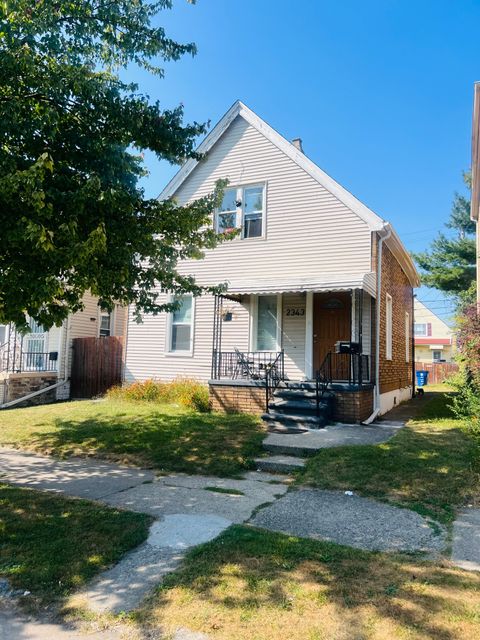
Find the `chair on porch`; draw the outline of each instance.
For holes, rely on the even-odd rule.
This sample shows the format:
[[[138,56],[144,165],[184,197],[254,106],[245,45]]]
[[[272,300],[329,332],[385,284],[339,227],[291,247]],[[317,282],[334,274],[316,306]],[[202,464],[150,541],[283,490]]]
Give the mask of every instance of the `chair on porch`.
[[[242,352],[240,352],[235,346],[234,350],[236,355],[237,360],[234,373],[234,379],[238,378],[255,379],[260,379],[260,374],[255,371],[254,361],[248,360]]]

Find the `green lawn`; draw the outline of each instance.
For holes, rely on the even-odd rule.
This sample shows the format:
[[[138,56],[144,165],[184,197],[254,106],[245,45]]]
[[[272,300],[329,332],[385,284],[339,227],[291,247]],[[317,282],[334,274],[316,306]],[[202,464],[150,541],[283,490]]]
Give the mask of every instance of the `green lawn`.
[[[147,536],[151,518],[145,515],[117,510],[84,500],[65,498],[42,492],[0,484],[0,576],[7,578],[14,589],[28,590],[42,604],[68,594],[85,583],[101,570],[117,562],[125,552],[141,543]]]
[[[162,472],[181,472],[223,476],[235,476],[253,466],[253,458],[262,453],[261,444],[264,434],[260,421],[255,417],[247,415],[227,415],[216,413],[205,414],[179,408],[175,406],[107,399],[102,401],[79,401],[20,409],[0,411],[0,445],[24,448],[59,456],[78,455],[92,455],[107,459],[152,467]]]
[[[215,540],[192,550],[178,571],[167,577],[155,596],[149,600],[136,617],[137,624],[160,628],[168,634],[183,626],[204,633],[218,640],[407,640],[460,640],[480,637],[480,574],[455,569],[447,563],[433,564],[411,556],[364,552],[326,542],[300,539],[241,526],[233,526]]]
[[[323,450],[309,460],[305,470],[298,476],[298,482],[325,489],[352,490],[360,494],[386,500],[418,511],[446,523],[452,522],[455,507],[465,504],[472,495],[478,494],[480,453],[478,442],[469,436],[463,423],[452,415],[448,407],[448,393],[430,390],[423,399],[416,399],[414,403],[422,403],[421,409],[414,418],[387,443],[374,446],[353,446]]]

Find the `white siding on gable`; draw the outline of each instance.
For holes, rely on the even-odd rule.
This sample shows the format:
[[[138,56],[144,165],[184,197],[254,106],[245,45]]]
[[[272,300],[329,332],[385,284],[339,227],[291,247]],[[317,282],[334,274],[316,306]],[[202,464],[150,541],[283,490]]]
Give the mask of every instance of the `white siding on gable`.
[[[231,186],[266,183],[266,238],[243,239],[237,238],[208,251],[204,260],[185,262],[182,267],[183,272],[194,274],[200,283],[214,283],[238,279],[270,277],[309,277],[326,273],[340,273],[369,272],[371,234],[366,223],[362,220],[254,128],[239,116],[176,192],[177,201],[184,203],[212,192],[218,179],[227,178]]]

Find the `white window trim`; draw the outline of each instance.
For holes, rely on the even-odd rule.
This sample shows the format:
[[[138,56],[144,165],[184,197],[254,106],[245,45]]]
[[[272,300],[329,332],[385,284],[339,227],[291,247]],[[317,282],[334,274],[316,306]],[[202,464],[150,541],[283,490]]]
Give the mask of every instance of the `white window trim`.
[[[187,350],[177,350],[173,351],[171,348],[172,340],[173,313],[171,312],[167,313],[166,326],[166,336],[165,355],[169,357],[193,357],[194,351],[195,314],[196,306],[196,297],[190,294],[179,294],[182,295],[190,295],[192,299],[191,327],[190,338],[190,348]],[[168,295],[168,303],[173,302],[175,295]]]
[[[110,330],[109,337],[115,336],[115,314],[116,306],[111,312],[104,311],[99,308],[98,313],[97,323],[98,327],[98,337],[102,337],[100,333],[101,327],[101,319],[102,315],[110,315]]]
[[[236,208],[236,228],[241,230],[241,234],[232,240],[250,241],[258,241],[266,239],[266,220],[267,198],[267,181],[256,182],[237,185],[228,185],[224,190],[236,190],[236,200],[242,202],[241,206]],[[249,188],[253,188],[256,187],[260,187],[263,189],[262,208],[262,233],[260,236],[252,237],[245,237],[244,232],[244,205],[243,190]],[[216,232],[219,233],[218,220],[218,214],[222,212],[214,211],[214,227]]]
[[[385,324],[386,352],[385,356],[387,360],[393,360],[393,303],[392,296],[387,293],[386,296],[386,309],[385,307],[386,315]]]
[[[410,316],[409,312],[405,312],[405,336],[406,358],[406,363],[410,362]]]
[[[249,350],[253,352],[268,352],[272,350],[261,350],[257,349],[258,308],[258,301],[259,295],[251,295],[250,302],[250,339]],[[280,292],[279,294],[265,294],[268,295],[277,295],[277,307],[276,330],[276,343],[274,351],[281,352],[282,336],[282,330],[281,323],[283,308],[283,296]]]
[[[428,337],[428,323],[419,323],[415,322],[414,325],[414,335],[417,337]],[[425,332],[423,333],[417,333],[415,329],[416,326],[418,326],[421,325],[425,327]]]

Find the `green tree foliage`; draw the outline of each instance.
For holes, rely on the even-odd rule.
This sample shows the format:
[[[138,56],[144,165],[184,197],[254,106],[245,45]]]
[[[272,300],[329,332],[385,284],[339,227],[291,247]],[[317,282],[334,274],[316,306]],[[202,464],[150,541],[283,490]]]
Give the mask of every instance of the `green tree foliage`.
[[[206,290],[196,284],[192,276],[184,277],[176,270],[179,259],[201,257],[203,249],[213,247],[220,240],[207,221],[221,193],[221,185],[212,195],[185,206],[146,198],[137,181],[146,174],[141,151],[150,149],[161,159],[177,164],[194,155],[195,138],[207,130],[203,123],[184,124],[182,107],[166,111],[139,92],[137,85],[123,82],[119,74],[127,65],[136,65],[161,77],[163,72],[158,65],[196,52],[193,44],[176,44],[156,22],[162,10],[171,8],[171,0],[3,0],[0,5],[0,321],[23,325],[26,313],[48,327],[80,308],[82,295],[90,289],[104,308],[111,308],[115,301],[135,304],[139,312],[158,312],[168,307],[157,304],[153,283],[160,282],[164,290],[200,294]]]
[[[454,237],[448,237],[443,233],[439,233],[436,239],[432,242],[429,251],[413,255],[421,271],[422,283],[427,286],[436,288],[456,298],[460,306],[471,303],[475,297],[475,280],[476,276],[475,259],[476,254],[475,241],[475,223],[470,220],[470,200],[463,195],[455,193],[449,220],[445,226],[457,233]],[[465,184],[470,188],[470,174],[468,173],[463,175]]]

